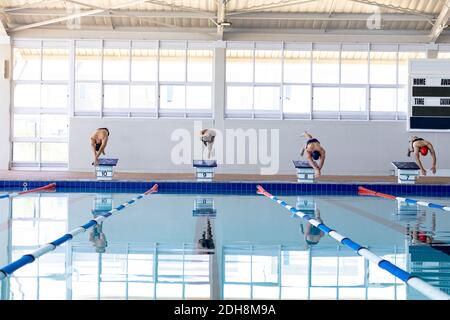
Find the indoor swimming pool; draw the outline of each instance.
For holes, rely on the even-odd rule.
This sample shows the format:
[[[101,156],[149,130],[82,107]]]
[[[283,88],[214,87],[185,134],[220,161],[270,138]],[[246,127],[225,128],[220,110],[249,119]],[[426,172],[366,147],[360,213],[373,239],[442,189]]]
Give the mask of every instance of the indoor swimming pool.
[[[424,295],[354,252],[273,202],[261,196],[171,194],[157,193],[136,202],[31,263],[19,269],[1,282],[0,292],[2,300],[89,299],[324,299],[390,300],[427,299]],[[284,201],[355,241],[369,248],[372,252],[445,292],[450,294],[450,215],[446,212],[374,197],[343,196],[306,196],[280,196]],[[0,268],[56,239],[73,229],[135,197],[137,193],[55,193],[31,194],[0,200]],[[449,198],[426,198],[436,203],[450,204]]]

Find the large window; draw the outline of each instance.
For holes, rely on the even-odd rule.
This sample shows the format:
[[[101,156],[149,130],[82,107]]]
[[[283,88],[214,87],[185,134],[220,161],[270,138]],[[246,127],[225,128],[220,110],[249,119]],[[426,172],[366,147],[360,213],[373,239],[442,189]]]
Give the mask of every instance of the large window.
[[[409,60],[413,59],[426,58],[425,47],[421,45],[318,44],[283,43],[282,49],[279,44],[241,43],[228,43],[226,57],[226,117],[256,118],[261,117],[275,118],[322,119],[355,119],[368,120],[372,119],[401,120],[406,118],[407,104],[407,73]],[[441,53],[442,59],[446,55]]]
[[[13,112],[12,119],[12,167],[66,167],[68,160],[68,107],[70,68],[69,49],[68,42],[42,41],[28,41],[16,43],[13,50],[14,68],[13,66],[12,101]]]
[[[75,115],[91,115],[127,117],[134,116],[167,117],[212,117],[212,111],[213,50],[210,44],[205,44],[178,42],[163,42],[159,44],[155,42],[76,41],[75,58],[75,96],[74,107]]]

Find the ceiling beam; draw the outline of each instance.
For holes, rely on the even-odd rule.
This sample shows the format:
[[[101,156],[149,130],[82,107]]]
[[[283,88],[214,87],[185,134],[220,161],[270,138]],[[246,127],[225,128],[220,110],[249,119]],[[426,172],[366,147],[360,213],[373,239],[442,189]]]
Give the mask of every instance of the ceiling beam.
[[[148,18],[182,18],[215,19],[216,15],[211,12],[203,12],[181,11],[149,11],[127,10],[117,10],[103,9],[103,12],[92,14],[89,16],[98,17],[104,17],[109,16],[109,12],[110,13],[117,17],[125,17]],[[8,16],[39,16],[43,17],[48,16],[62,16],[67,15],[67,11],[60,9],[28,9],[12,13],[8,13]],[[80,12],[85,12],[89,10],[80,10]]]
[[[428,14],[425,12],[397,6],[389,4],[377,2],[378,1],[368,0],[347,0],[357,3],[369,5],[378,7],[397,11],[421,16],[426,15]]]
[[[230,16],[240,15],[246,13],[254,12],[258,12],[262,10],[271,9],[289,6],[306,4],[319,1],[320,0],[296,0],[292,1],[280,1],[276,3],[262,5],[256,6],[251,7],[235,11],[231,11],[226,14]]]
[[[233,16],[234,20],[242,19],[255,20],[299,20],[348,21],[364,21],[370,18],[373,14],[357,13],[334,13],[330,15],[327,13],[301,13],[279,12],[252,12]],[[157,18],[180,18],[203,19],[216,19],[216,14],[209,12],[173,11],[148,11],[126,10],[109,10],[109,13],[104,11],[96,14],[91,14],[92,17],[108,17],[110,12],[114,17]],[[433,15],[427,15],[421,16],[404,14],[390,13],[382,14],[382,21],[395,21],[420,22],[435,21],[437,17]],[[67,11],[59,9],[26,9],[16,12],[8,13],[8,16],[39,16],[43,17],[48,16],[62,16],[67,15]],[[82,10],[79,12],[86,12],[86,10]]]
[[[432,30],[429,37],[430,37],[430,42],[436,42],[436,41],[444,30],[447,28],[450,17],[450,0],[447,0],[444,4],[440,14],[437,19],[433,26]]]
[[[8,31],[15,32],[27,29],[39,27],[56,23],[66,21],[83,17],[88,16],[99,13],[104,12],[108,9],[94,9],[69,15],[62,17],[52,19],[39,22],[26,25],[19,27],[13,28]],[[110,9],[118,9],[146,2],[148,0],[135,0],[129,2],[120,4],[109,8]]]
[[[21,5],[18,7],[7,7],[2,9],[2,11],[6,13],[18,11],[32,7],[34,7],[38,5],[54,3],[55,2],[61,2],[58,0],[39,0],[37,1],[31,1],[26,4]]]
[[[370,18],[374,14],[358,13],[332,13],[331,15],[327,13],[301,13],[279,12],[260,12],[258,13],[249,13],[233,16],[232,19],[250,19],[273,20],[309,20],[352,21],[364,21]],[[423,22],[432,21],[436,20],[436,16],[430,15],[425,15],[421,16],[404,14],[390,13],[382,14],[382,20],[387,21],[400,21]]]

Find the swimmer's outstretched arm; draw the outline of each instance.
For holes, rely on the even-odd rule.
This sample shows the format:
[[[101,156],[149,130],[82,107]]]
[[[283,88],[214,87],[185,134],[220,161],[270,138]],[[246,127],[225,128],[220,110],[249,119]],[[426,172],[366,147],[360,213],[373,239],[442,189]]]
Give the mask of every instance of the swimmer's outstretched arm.
[[[326,155],[326,153],[324,149],[322,149],[320,153],[321,153],[321,155],[320,160],[321,158],[319,169],[321,170],[323,167],[325,161]]]
[[[432,167],[431,169],[434,175],[436,172],[436,162],[437,164],[436,154],[435,150],[432,144],[429,144],[428,147],[430,151],[432,159]]]
[[[94,156],[94,160],[97,160],[97,156],[96,145],[95,140],[91,138],[91,145]]]
[[[102,153],[105,154],[104,151],[104,150],[106,147],[108,139],[102,139],[100,148],[98,152],[97,157],[101,157],[100,156]]]
[[[419,150],[419,148],[415,148],[414,153],[416,162],[420,169],[422,174],[423,175],[425,176],[426,175],[426,171],[420,159]]]
[[[317,164],[312,158],[311,154],[308,152],[306,155],[306,157],[309,163],[315,170],[315,171],[319,173],[320,176],[320,168]]]
[[[302,136],[307,137],[307,138],[311,139],[314,137],[306,131],[305,130]]]

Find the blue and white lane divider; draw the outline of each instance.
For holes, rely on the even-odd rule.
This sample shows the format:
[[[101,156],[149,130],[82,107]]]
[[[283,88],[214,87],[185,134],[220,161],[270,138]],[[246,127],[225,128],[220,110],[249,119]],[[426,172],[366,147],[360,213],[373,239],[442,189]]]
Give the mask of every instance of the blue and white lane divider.
[[[450,207],[438,204],[430,203],[423,201],[416,200],[407,198],[399,197],[382,193],[371,190],[360,186],[358,189],[358,195],[376,196],[389,199],[407,203],[410,204],[417,204],[417,205],[426,207],[434,209],[438,209],[446,211],[450,211]]]
[[[37,188],[23,191],[19,192],[16,192],[8,194],[4,194],[0,195],[0,199],[12,198],[18,196],[31,193],[42,191],[50,191],[55,190],[56,184],[54,183],[53,183]]]
[[[77,235],[84,232],[90,228],[96,225],[115,213],[115,212],[123,210],[123,209],[150,194],[154,193],[158,191],[158,186],[156,183],[152,188],[132,199],[109,211],[103,215],[101,215],[89,221],[85,224],[70,231],[61,237],[57,239],[52,242],[42,246],[36,250],[28,254],[23,255],[22,257],[15,261],[1,268],[0,269],[0,280],[4,279],[20,268],[28,264],[34,262],[38,258],[47,253],[54,250],[58,246],[72,239]]]
[[[386,260],[378,256],[359,244],[344,236],[308,215],[289,205],[285,202],[270,194],[261,186],[257,186],[257,194],[263,195],[276,202],[292,213],[298,216],[319,229],[340,243],[348,247],[354,251],[359,255],[378,265],[381,268],[387,271],[407,284],[431,299],[438,300],[449,300],[450,296],[447,294],[432,286],[421,279],[409,273]]]

